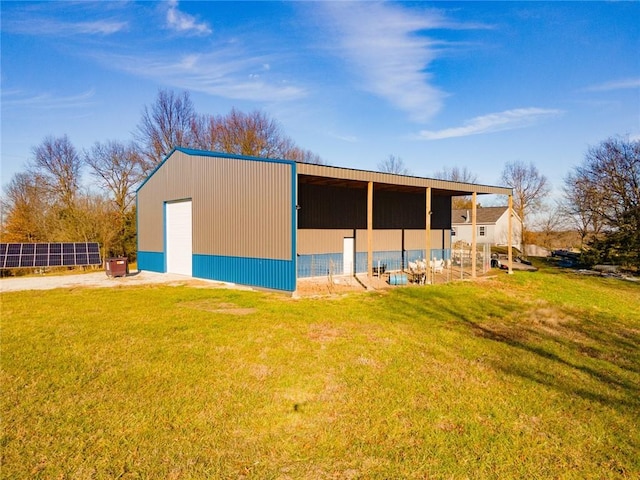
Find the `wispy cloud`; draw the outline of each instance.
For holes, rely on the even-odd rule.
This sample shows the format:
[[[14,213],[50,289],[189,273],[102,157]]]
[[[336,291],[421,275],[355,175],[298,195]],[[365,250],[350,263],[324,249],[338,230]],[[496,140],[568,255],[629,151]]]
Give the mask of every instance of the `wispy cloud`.
[[[103,36],[115,34],[128,28],[128,22],[124,21],[112,20],[78,21],[80,22],[62,21],[50,18],[41,18],[19,19],[8,19],[3,22],[3,29],[9,32],[29,35],[58,36],[89,35],[101,35]]]
[[[328,132],[328,135],[333,138],[349,143],[357,143],[359,140],[357,136],[353,135],[344,134],[340,134],[332,132]]]
[[[475,117],[467,121],[461,126],[434,131],[426,130],[420,131],[418,135],[419,139],[434,140],[482,134],[515,129],[527,127],[537,123],[543,119],[551,117],[555,117],[563,114],[563,110],[551,109],[544,109],[532,107],[528,108],[514,109]]]
[[[32,108],[45,110],[77,108],[89,107],[96,103],[92,100],[96,91],[92,89],[76,95],[66,96],[57,96],[50,93],[34,94],[25,93],[19,90],[5,91],[2,92],[2,103],[4,107],[9,107]]]
[[[168,3],[168,8],[166,16],[167,25],[169,29],[182,33],[201,35],[209,35],[212,31],[208,24],[204,22],[198,22],[195,17],[179,10],[177,0],[170,0]]]
[[[640,88],[640,78],[636,78],[632,79],[628,79],[612,81],[587,87],[582,91],[591,92],[601,92],[618,90],[627,89],[635,89]]]
[[[168,59],[159,55],[154,58],[148,54],[143,57],[137,57],[122,55],[103,54],[96,57],[103,63],[138,76],[152,79],[160,83],[177,88],[205,93],[231,99],[259,101],[287,101],[304,97],[307,93],[304,89],[275,78],[270,66],[272,59],[262,56],[247,56],[240,48],[224,47],[217,47],[213,53],[200,54],[196,53]]]
[[[384,98],[395,107],[408,113],[412,120],[422,122],[428,120],[441,110],[446,94],[436,86],[427,68],[440,55],[442,42],[429,39],[423,34],[427,30],[437,28],[485,28],[480,25],[457,25],[436,11],[410,11],[396,4],[360,2],[323,2],[322,6],[327,10],[330,24],[337,26],[338,52],[358,73],[364,81],[363,88],[372,93]]]

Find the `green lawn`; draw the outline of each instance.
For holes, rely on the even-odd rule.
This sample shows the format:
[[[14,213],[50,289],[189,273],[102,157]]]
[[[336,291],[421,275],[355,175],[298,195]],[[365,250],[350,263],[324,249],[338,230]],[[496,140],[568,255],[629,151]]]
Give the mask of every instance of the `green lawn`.
[[[638,478],[640,468],[640,285],[615,279],[591,278],[544,268],[536,273],[499,274],[493,279],[436,286],[399,288],[389,292],[294,300],[275,294],[179,286],[157,286],[8,293],[1,295],[2,478],[107,478],[184,479],[191,478],[312,479],[459,479]]]

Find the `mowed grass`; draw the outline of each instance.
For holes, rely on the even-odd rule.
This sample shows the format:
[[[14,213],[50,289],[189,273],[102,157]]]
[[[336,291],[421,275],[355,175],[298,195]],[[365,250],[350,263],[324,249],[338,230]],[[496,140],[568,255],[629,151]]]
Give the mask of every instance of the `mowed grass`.
[[[469,478],[473,479],[638,478],[640,468],[640,285],[615,279],[591,278],[544,268],[536,273],[519,272],[473,283],[463,282],[440,286],[398,288],[389,292],[294,300],[275,294],[181,286],[155,286],[106,289],[66,289],[2,294],[2,463],[1,478],[123,478],[382,479]]]

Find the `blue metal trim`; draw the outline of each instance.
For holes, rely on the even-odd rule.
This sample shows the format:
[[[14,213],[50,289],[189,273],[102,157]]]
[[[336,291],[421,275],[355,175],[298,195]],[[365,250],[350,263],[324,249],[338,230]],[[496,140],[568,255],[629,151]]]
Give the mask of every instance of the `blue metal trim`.
[[[135,201],[136,215],[136,262],[138,265],[138,269],[140,269],[139,267],[138,258],[140,249],[139,246],[139,218],[138,197],[138,192],[136,191]]]
[[[152,271],[160,273],[164,273],[166,271],[164,267],[165,263],[165,256],[163,252],[154,252],[138,251],[137,262],[138,270],[143,270]]]
[[[193,254],[193,277],[241,284],[277,290],[294,291],[296,287],[295,260],[284,260],[240,257]]]
[[[291,213],[292,217],[291,222],[291,267],[292,269],[290,274],[294,279],[294,291],[297,287],[297,220],[297,187],[298,183],[297,174],[297,165],[292,162],[291,169],[292,182],[291,187]]]
[[[163,271],[167,273],[167,203],[165,200],[163,203],[163,259],[164,257]]]

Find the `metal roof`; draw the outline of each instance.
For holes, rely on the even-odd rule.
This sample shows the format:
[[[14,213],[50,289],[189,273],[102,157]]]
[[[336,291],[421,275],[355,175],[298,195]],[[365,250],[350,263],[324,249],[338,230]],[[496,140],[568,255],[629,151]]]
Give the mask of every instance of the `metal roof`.
[[[330,185],[352,185],[359,182],[365,184],[371,181],[375,183],[377,188],[386,188],[392,190],[403,190],[410,191],[430,187],[435,190],[454,196],[469,195],[473,193],[482,194],[512,195],[512,188],[473,184],[411,176],[329,166],[304,163],[298,163],[298,175],[308,176],[307,183]]]
[[[305,176],[304,182],[314,184],[358,187],[357,183],[364,183],[363,187],[370,181],[374,182],[377,189],[384,189],[406,191],[415,191],[429,187],[433,189],[435,194],[440,193],[449,196],[458,196],[469,195],[473,193],[486,194],[512,195],[512,188],[505,187],[474,184],[396,174],[306,163],[280,159],[256,157],[217,152],[176,147],[163,160],[148,176],[137,189],[138,191],[163,163],[177,150],[188,155],[194,155],[245,160],[263,161],[281,163],[297,163],[297,174]]]

